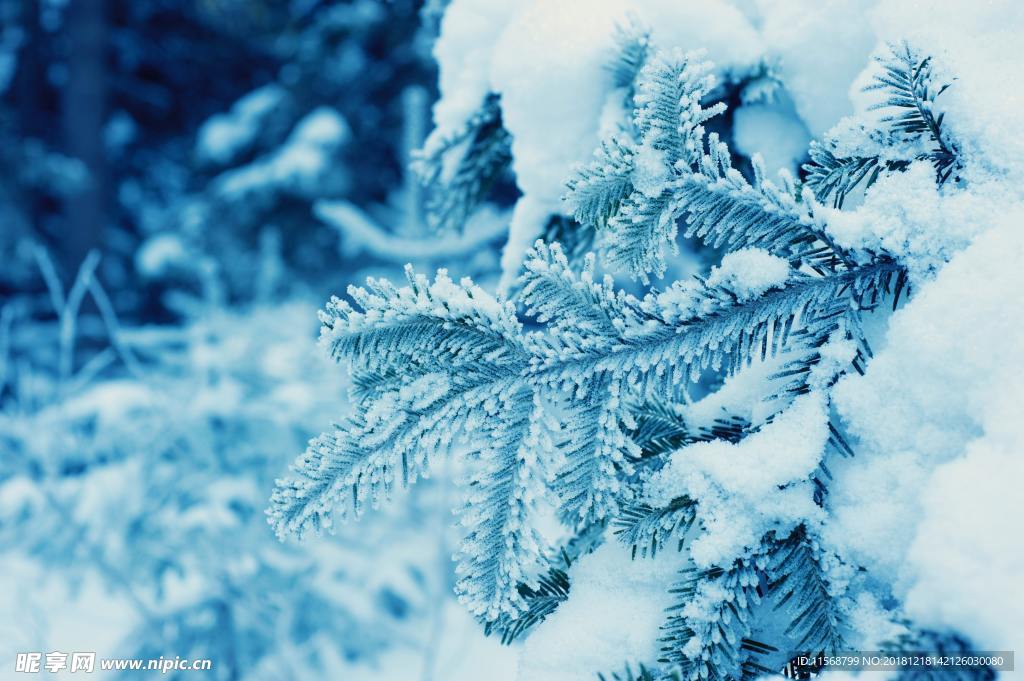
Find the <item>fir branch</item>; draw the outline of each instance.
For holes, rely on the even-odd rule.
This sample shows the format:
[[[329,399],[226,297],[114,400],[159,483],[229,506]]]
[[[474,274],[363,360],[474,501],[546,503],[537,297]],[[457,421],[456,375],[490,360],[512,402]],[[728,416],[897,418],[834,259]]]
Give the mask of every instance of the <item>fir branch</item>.
[[[629,500],[622,483],[642,450],[627,437],[635,425],[623,400],[626,384],[641,395],[673,393],[677,384],[710,368],[733,373],[755,357],[781,348],[779,330],[799,327],[816,337],[833,328],[837,314],[874,305],[902,269],[885,260],[823,275],[795,274],[784,285],[749,301],[720,294],[713,305],[681,320],[650,295],[643,302],[614,289],[610,281],[595,282],[591,271],[573,272],[560,248],[540,243],[529,256],[522,300],[546,324],[547,332],[524,334],[511,305],[498,302],[467,281],[455,285],[442,270],[433,282],[408,272],[408,286],[400,289],[377,279],[349,292],[358,307],[334,298],[323,314],[322,342],[333,357],[354,367],[363,396],[348,423],[314,441],[273,494],[269,517],[278,534],[298,534],[329,526],[333,508],[344,515],[359,515],[367,502],[379,503],[395,486],[412,484],[428,468],[431,457],[447,450],[457,436],[468,441],[470,455],[484,465],[469,486],[463,521],[468,533],[460,554],[460,594],[484,622],[526,608],[516,586],[528,580],[540,549],[526,519],[548,470],[558,471],[549,487],[559,497],[564,518],[579,527],[615,514],[621,499]]]
[[[774,601],[774,608],[778,610],[785,609],[790,618],[785,634],[796,639],[798,651],[810,655],[821,653],[831,654],[843,650],[844,642],[842,633],[843,617],[830,590],[816,550],[805,528],[802,524],[792,532],[787,539],[774,545],[768,569],[770,577],[769,591]]]
[[[458,132],[442,138],[432,135],[413,163],[413,168],[426,189],[426,214],[428,225],[437,231],[461,231],[473,211],[487,195],[493,186],[511,167],[511,137],[502,124],[499,96],[492,93],[487,95],[480,108]]]
[[[854,156],[846,157],[836,156],[828,145],[812,142],[809,148],[809,154],[811,161],[803,166],[807,186],[811,188],[817,200],[824,202],[831,197],[833,207],[841,208],[849,194],[859,187],[861,191],[866,191],[878,178],[883,170],[889,171],[902,170],[908,166],[909,162],[901,160],[893,160],[883,161],[876,156]]]
[[[663,191],[652,197],[641,191],[632,191],[628,197],[618,205],[618,211],[608,219],[606,261],[612,267],[627,271],[638,277],[645,284],[649,283],[648,273],[652,273],[657,277],[663,276],[666,270],[665,246],[668,245],[673,254],[677,254],[676,236],[678,231],[677,222],[682,212],[682,202],[669,191]]]
[[[481,444],[470,454],[477,464],[469,481],[459,521],[467,530],[456,555],[456,592],[461,602],[482,621],[491,622],[503,615],[515,618],[529,610],[522,584],[532,590],[533,572],[539,560],[543,541],[530,517],[542,474],[538,454],[545,449],[542,442],[543,406],[534,397],[534,412],[524,412],[519,406],[530,397],[519,393],[501,397],[486,405],[478,440]]]
[[[662,628],[660,662],[681,675],[683,679],[742,679],[747,655],[744,644],[751,631],[752,608],[760,602],[758,572],[763,569],[764,556],[757,552],[753,557],[738,560],[727,569],[717,567],[704,570],[691,568],[684,571],[682,581],[670,591],[678,599],[669,609],[669,616]]]
[[[633,560],[639,553],[642,558],[655,557],[657,552],[671,536],[678,536],[678,550],[682,550],[686,534],[692,527],[695,520],[695,502],[687,497],[679,497],[663,508],[654,508],[644,503],[635,503],[622,508],[618,516],[613,522],[614,532],[622,542],[630,546]]]
[[[753,300],[728,304],[672,325],[658,320],[659,307],[653,299],[641,319],[628,319],[624,313],[622,338],[602,345],[567,344],[555,338],[545,343],[530,360],[530,374],[554,387],[580,385],[580,379],[598,372],[610,372],[621,375],[643,393],[670,394],[673,387],[689,376],[695,381],[704,369],[722,369],[731,374],[763,353],[772,354],[778,351],[781,332],[784,328],[808,328],[823,324],[833,327],[837,309],[869,306],[882,299],[903,268],[896,263],[882,261],[823,276],[797,274],[784,288],[772,290]],[[624,310],[631,312],[635,306],[627,305]]]
[[[665,270],[663,249],[666,243],[674,245],[681,202],[668,189],[677,164],[690,165],[695,164],[703,149],[704,122],[725,110],[721,103],[705,108],[703,102],[716,85],[708,64],[680,51],[651,54],[636,76],[635,110],[630,131],[624,130],[603,141],[591,164],[581,169],[569,183],[566,199],[577,221],[607,231],[607,259],[612,265],[626,269],[645,281],[649,272],[661,277]],[[637,154],[644,158],[638,166]]]
[[[508,645],[521,638],[554,611],[569,598],[570,586],[569,574],[560,568],[552,567],[539,579],[535,588],[524,583],[519,585],[519,594],[526,604],[524,612],[513,619],[507,616],[486,624],[484,630],[485,635],[499,632],[501,644]]]
[[[600,372],[594,375],[573,400],[563,405],[568,415],[561,427],[561,440],[557,446],[562,459],[551,488],[558,501],[562,519],[571,527],[577,527],[617,515],[619,500],[624,494],[621,478],[634,472],[630,460],[640,453],[626,434],[621,407],[622,378]]]
[[[624,23],[616,26],[614,35],[615,49],[615,58],[609,63],[607,67],[611,73],[613,83],[616,88],[627,88],[630,92],[628,96],[632,97],[632,90],[638,76],[650,53],[650,40],[649,31],[641,26],[638,22],[631,18]]]
[[[692,164],[702,152],[701,147],[705,123],[725,110],[724,104],[716,103],[705,109],[703,104],[708,93],[714,89],[716,82],[709,62],[699,59],[696,53],[686,53],[680,50],[655,52],[647,61],[638,76],[634,120],[641,142],[666,155],[665,166],[672,167],[679,161]]]
[[[880,90],[886,94],[885,100],[874,105],[870,109],[897,108],[901,113],[886,116],[882,122],[890,123],[893,130],[911,136],[928,135],[935,146],[931,156],[936,168],[938,180],[940,184],[948,178],[958,160],[954,145],[946,139],[942,130],[943,114],[935,115],[934,106],[936,98],[949,87],[949,83],[938,85],[933,84],[932,58],[921,56],[906,42],[889,46],[891,55],[878,59],[883,71],[876,75],[872,84],[865,88],[866,91]]]
[[[568,599],[571,587],[568,571],[579,557],[593,551],[604,540],[604,523],[597,523],[585,528],[575,536],[556,554],[547,560],[547,569],[538,579],[536,585],[520,583],[517,587],[525,605],[524,612],[514,617],[504,613],[496,619],[485,623],[484,628],[485,635],[500,634],[502,644],[508,645],[522,638]]]
[[[630,432],[631,439],[641,450],[642,459],[664,456],[694,442],[721,439],[736,442],[749,432],[750,423],[745,419],[735,416],[728,416],[717,419],[710,427],[695,427],[687,423],[673,405],[657,398],[652,398],[631,408],[631,413],[637,427]]]
[[[902,268],[885,261],[826,276],[802,275],[752,301],[730,303],[683,322],[667,323],[653,298],[647,310],[635,299],[572,272],[562,255],[536,256],[528,268],[526,304],[549,315],[549,335],[523,335],[513,312],[468,283],[456,285],[441,272],[434,283],[409,275],[410,287],[401,290],[375,280],[372,291],[352,290],[363,312],[335,299],[324,314],[323,342],[335,358],[353,364],[361,374],[383,372],[376,393],[362,402],[355,417],[345,427],[314,442],[296,466],[293,478],[279,483],[270,518],[280,533],[300,533],[320,527],[332,506],[361,512],[362,500],[384,498],[394,483],[406,484],[416,479],[430,454],[445,449],[459,430],[473,436],[498,401],[514,395],[509,416],[533,412],[536,398],[562,403],[572,417],[563,435],[552,435],[553,446],[570,465],[561,480],[576,490],[574,495],[563,489],[569,513],[599,517],[613,509],[619,471],[628,469],[628,457],[641,453],[626,435],[628,415],[620,393],[624,381],[642,393],[670,394],[676,384],[711,367],[733,372],[755,357],[778,350],[785,329],[834,325],[835,309],[866,308],[878,301]],[[584,316],[573,311],[592,304],[603,312]],[[396,386],[392,367],[403,367],[403,385]]]
[[[637,300],[571,272],[562,255],[537,256],[528,267],[525,303],[549,315],[550,336],[523,335],[513,311],[467,283],[456,286],[441,271],[433,284],[410,273],[410,288],[400,290],[376,281],[371,291],[350,292],[365,311],[359,311],[335,299],[325,314],[324,342],[334,357],[356,366],[360,374],[382,373],[378,394],[361,402],[354,418],[336,432],[314,441],[296,468],[296,478],[280,483],[270,518],[281,533],[296,533],[322,526],[328,508],[338,504],[359,513],[362,500],[385,498],[394,482],[411,483],[422,471],[428,456],[447,447],[458,429],[476,431],[498,398],[517,394],[512,414],[534,411],[536,394],[558,401],[565,388],[575,397],[563,403],[572,417],[566,435],[552,445],[576,471],[562,481],[585,485],[583,495],[568,496],[568,509],[586,516],[612,509],[617,470],[627,468],[627,457],[641,454],[624,430],[626,415],[621,393],[624,380],[645,393],[669,394],[678,383],[711,367],[734,372],[757,355],[777,349],[782,330],[833,324],[837,308],[866,307],[879,299],[901,269],[892,262],[873,263],[827,276],[799,275],[784,287],[750,301],[726,304],[680,323],[668,324],[651,298],[647,310]],[[403,367],[402,386],[396,386],[392,367]],[[603,310],[598,314],[578,312],[591,306]]]
[[[395,486],[412,484],[428,467],[431,456],[447,450],[458,433],[475,435],[469,456],[478,461],[467,491],[467,505],[461,519],[468,530],[460,552],[458,589],[479,617],[493,620],[501,613],[516,613],[525,606],[515,586],[526,580],[539,552],[537,539],[527,518],[532,500],[530,490],[544,478],[537,455],[551,439],[545,435],[543,412],[533,391],[518,379],[527,355],[512,308],[485,302],[486,294],[466,282],[455,284],[442,271],[432,283],[409,272],[407,288],[397,289],[385,282],[369,281],[370,288],[349,291],[360,310],[335,298],[323,314],[322,342],[335,358],[355,364],[364,377],[360,385],[365,395],[346,424],[316,439],[293,467],[292,477],[278,481],[267,515],[280,536],[330,527],[332,512],[359,516],[368,500],[375,504],[387,497]],[[364,375],[377,371],[383,380],[371,383]],[[392,369],[403,366],[401,383]]]
[[[699,159],[694,171],[681,176],[676,190],[681,208],[686,209],[687,238],[697,237],[714,248],[726,247],[729,251],[747,247],[758,247],[785,258],[810,257],[814,260],[830,262],[843,257],[832,244],[822,252],[815,252],[812,247],[822,242],[823,234],[815,230],[807,205],[798,203],[791,178],[784,174],[782,188],[766,179],[762,162],[757,156],[752,159],[754,182],[750,183],[732,164],[729,148],[713,134],[708,137],[708,152]]]
[[[631,410],[636,427],[629,435],[641,450],[642,458],[658,457],[672,452],[697,440],[695,431],[669,403],[658,399],[652,399],[633,406]]]
[[[585,259],[583,268],[578,272],[572,267],[561,245],[538,242],[528,254],[524,264],[524,274],[520,280],[520,297],[527,315],[534,317],[567,343],[603,347],[609,339],[620,337],[621,318],[630,301],[617,292],[610,278],[595,281],[593,257]]]
[[[848,195],[856,189],[866,191],[883,172],[903,171],[915,160],[929,160],[935,168],[937,183],[942,185],[963,165],[957,146],[942,127],[944,114],[936,114],[936,100],[950,85],[934,83],[931,57],[921,57],[907,42],[889,46],[889,54],[876,59],[882,70],[864,90],[884,92],[884,99],[871,106],[869,110],[895,109],[899,112],[884,116],[879,121],[886,127],[869,132],[871,137],[886,148],[886,157],[868,152],[837,154],[835,139],[824,144],[812,143],[809,152],[812,160],[803,166],[807,184],[819,201],[831,200],[834,207],[841,208]],[[899,139],[920,142],[931,147],[928,151],[900,156]]]
[[[803,259],[820,268],[851,260],[815,226],[807,205],[798,201],[794,181],[784,174],[781,188],[766,179],[760,159],[753,159],[754,180],[751,184],[732,164],[730,150],[714,133],[707,138],[705,151],[704,123],[725,109],[721,103],[705,108],[702,103],[716,86],[708,65],[680,52],[663,52],[652,56],[639,73],[633,126],[638,142],[621,133],[603,141],[592,164],[581,169],[569,183],[568,202],[578,221],[606,231],[606,259],[611,266],[625,269],[646,283],[650,274],[660,277],[665,273],[665,246],[676,249],[677,222],[684,215],[687,223],[686,238],[698,237],[713,247],[760,247],[790,259]]]
[[[569,209],[578,223],[600,230],[605,229],[610,219],[618,213],[621,205],[634,191],[631,175],[633,170],[635,149],[629,139],[614,137],[602,142],[591,163],[578,169],[573,178],[567,183],[568,191],[565,200]]]

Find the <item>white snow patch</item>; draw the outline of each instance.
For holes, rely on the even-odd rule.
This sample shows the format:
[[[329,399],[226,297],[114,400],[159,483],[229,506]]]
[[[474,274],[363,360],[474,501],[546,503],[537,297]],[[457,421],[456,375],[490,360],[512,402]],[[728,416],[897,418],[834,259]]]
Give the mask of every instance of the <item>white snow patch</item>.
[[[439,84],[440,96],[434,107],[433,114],[438,136],[443,137],[458,131],[479,108],[487,94],[492,91],[490,80],[490,66],[495,44],[517,7],[517,3],[488,0],[453,0],[445,10],[440,28],[440,34],[434,46],[434,56],[439,66]]]
[[[826,207],[819,209],[827,218],[827,228],[837,243],[846,248],[888,252],[907,266],[914,280],[935,272],[956,253],[964,249],[977,234],[987,228],[996,218],[1007,198],[1004,186],[990,183],[972,186],[968,192],[954,187],[941,192],[936,188],[934,167],[927,161],[917,161],[905,171],[884,175],[869,189],[861,206],[854,210],[837,210]]]
[[[334,156],[348,140],[349,130],[347,124],[338,112],[330,107],[322,106],[314,110],[298,122],[286,141],[279,149],[245,166],[223,173],[215,181],[218,192],[224,196],[239,198],[269,188],[276,187],[305,196],[321,196],[324,186],[336,164]]]
[[[159,277],[174,267],[183,265],[188,262],[188,254],[179,234],[167,232],[153,235],[146,239],[135,253],[135,263],[137,271],[143,276],[153,278]]]
[[[697,515],[705,531],[689,546],[694,561],[698,566],[729,565],[747,549],[754,548],[769,529],[788,530],[801,521],[820,518],[820,511],[813,502],[813,488],[808,478],[820,461],[829,434],[825,400],[821,393],[813,392],[795,399],[791,406],[773,421],[738,443],[721,440],[700,442],[684,447],[673,454],[666,466],[652,477],[646,488],[648,502],[656,507],[665,506],[673,499],[684,495],[697,500]]]
[[[670,551],[660,552],[655,558],[632,560],[630,548],[611,538],[593,553],[580,558],[570,570],[573,595],[529,635],[520,657],[519,681],[592,681],[599,672],[607,674],[622,670],[627,662],[636,667],[638,663],[650,664],[657,660],[659,628],[663,621],[668,591],[679,578],[679,570],[683,567],[685,554]]]
[[[706,281],[711,287],[727,286],[736,294],[741,302],[755,299],[772,288],[783,288],[790,272],[790,267],[787,261],[760,248],[750,247],[734,251],[726,255],[719,266],[713,268]]]
[[[1003,647],[1011,635],[1020,636],[1024,601],[1019,585],[1024,554],[1015,537],[1014,519],[1024,516],[1024,501],[1013,489],[1020,484],[1020,456],[1024,443],[1017,413],[1024,398],[1024,362],[1020,359],[1024,340],[1024,301],[1018,293],[1024,285],[1020,263],[1024,261],[1024,233],[1020,229],[1020,205],[1004,208],[1007,214],[919,290],[908,305],[893,315],[884,348],[875,354],[864,376],[848,376],[835,387],[834,402],[849,431],[856,436],[856,457],[835,467],[830,504],[834,520],[825,529],[825,537],[842,554],[867,568],[878,579],[890,582],[922,626],[951,627],[966,633],[981,650]]]
[[[876,43],[867,15],[874,3],[843,0],[828,0],[812,2],[805,0],[758,0],[757,5],[762,20],[761,37],[765,46],[767,60],[774,65],[807,128],[813,137],[819,137],[841,118],[854,112],[847,93],[851,83],[865,65]]]

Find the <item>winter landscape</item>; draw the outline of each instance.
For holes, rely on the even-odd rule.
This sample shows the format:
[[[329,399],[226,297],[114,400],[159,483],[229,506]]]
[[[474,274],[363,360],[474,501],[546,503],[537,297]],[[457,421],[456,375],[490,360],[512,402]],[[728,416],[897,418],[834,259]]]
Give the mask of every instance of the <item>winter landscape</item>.
[[[891,0],[0,0],[0,678],[207,679],[238,681],[682,681],[774,678],[989,679],[1014,676],[1014,650],[1024,650],[1024,496],[1024,100],[1024,6],[1014,0],[922,2]]]

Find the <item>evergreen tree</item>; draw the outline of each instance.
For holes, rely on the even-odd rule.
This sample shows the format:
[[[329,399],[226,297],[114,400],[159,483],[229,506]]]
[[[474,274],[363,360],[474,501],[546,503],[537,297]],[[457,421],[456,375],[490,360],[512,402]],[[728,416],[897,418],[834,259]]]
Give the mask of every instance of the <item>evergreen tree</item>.
[[[607,670],[612,678],[740,679],[780,670],[792,654],[833,653],[860,639],[840,575],[854,568],[818,541],[828,521],[829,463],[856,454],[828,412],[832,387],[845,373],[861,370],[871,353],[864,320],[900,305],[912,284],[904,254],[880,248],[840,246],[829,232],[830,209],[885,175],[902,172],[921,159],[933,163],[937,185],[953,180],[964,163],[934,103],[943,88],[933,83],[929,59],[899,45],[882,61],[875,85],[887,114],[867,136],[885,153],[814,145],[803,183],[784,172],[773,182],[756,156],[744,176],[726,142],[704,126],[722,111],[710,65],[685,52],[625,49],[616,74],[633,94],[633,118],[601,143],[593,162],[569,180],[566,199],[574,217],[561,232],[591,231],[585,256],[571,259],[562,245],[539,240],[529,252],[513,298],[496,298],[467,279],[456,282],[442,269],[431,279],[408,268],[404,286],[378,279],[348,290],[351,301],[333,298],[322,313],[321,343],[332,357],[352,370],[354,414],[311,443],[273,493],[268,519],[282,537],[330,528],[334,517],[357,517],[423,476],[438,456],[464,457],[472,463],[460,516],[465,538],[456,558],[460,599],[487,628],[516,639],[573,596],[569,565],[604,540],[607,525],[640,561],[674,549],[686,552],[714,531],[708,509],[721,497],[676,496],[663,507],[651,504],[659,480],[672,479],[674,453],[687,445],[725,443],[740,449],[810,416],[821,439],[808,474],[774,484],[765,494],[813,492],[813,509],[797,520],[770,519],[754,523],[759,535],[713,565],[693,554],[675,589],[665,595],[666,616],[657,668]],[[463,154],[446,188],[453,192],[433,204],[436,225],[457,225],[493,180],[505,160],[497,99],[490,99],[457,141]],[[725,413],[712,427],[691,425],[680,414],[688,384],[714,376],[719,383],[768,360],[781,367],[760,386],[767,415],[754,421]],[[608,271],[624,271],[647,284],[666,273],[666,253],[676,248],[680,223],[684,238],[700,240],[725,255],[707,276],[634,295],[620,288]],[[539,506],[552,504],[574,540],[563,546],[548,546],[539,531]]]

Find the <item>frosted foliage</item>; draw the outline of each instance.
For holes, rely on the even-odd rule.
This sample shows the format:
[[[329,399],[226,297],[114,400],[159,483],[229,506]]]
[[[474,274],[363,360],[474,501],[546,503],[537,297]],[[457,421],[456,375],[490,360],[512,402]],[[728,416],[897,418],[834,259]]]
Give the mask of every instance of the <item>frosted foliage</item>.
[[[835,404],[845,423],[861,442],[856,459],[836,472],[832,512],[835,518],[825,535],[851,558],[870,566],[875,574],[892,580],[912,611],[933,626],[959,628],[990,646],[1010,645],[1007,637],[1022,631],[1019,616],[1024,608],[1019,582],[1020,548],[1012,539],[1016,520],[1024,514],[1019,495],[1003,487],[1019,484],[1021,433],[1016,412],[1023,398],[1024,370],[1019,348],[1024,347],[1024,310],[1019,296],[1006,293],[1022,288],[1021,265],[1024,252],[1018,207],[960,253],[893,318],[884,345],[863,377],[846,377],[835,389]]]
[[[554,3],[532,0],[522,3],[496,3],[477,0],[454,0],[446,13],[435,52],[439,62],[441,97],[434,109],[435,139],[460,128],[479,107],[488,91],[501,94],[502,123],[512,136],[513,168],[522,196],[513,217],[504,258],[504,287],[511,285],[526,249],[537,238],[549,215],[565,212],[560,200],[573,167],[590,159],[604,121],[618,117],[626,102],[615,86],[608,65],[614,52],[614,30],[632,20],[650,29],[653,45],[701,47],[724,68],[749,69],[758,59],[756,32],[741,12],[728,3],[678,3],[665,0],[572,0]]]
[[[652,560],[631,561],[629,549],[614,541],[610,541],[592,553],[583,557],[571,568],[572,597],[539,627],[526,642],[521,654],[519,681],[592,681],[598,673],[621,668],[625,662],[651,665],[658,658],[657,637],[662,620],[666,592],[677,578],[684,561],[681,554],[667,552]]]
[[[1019,185],[1024,172],[1020,159],[1024,156],[1024,138],[1019,134],[1024,118],[1013,83],[1020,82],[1021,68],[1017,59],[1024,22],[1019,3],[1012,0],[999,0],[976,4],[945,0],[933,4],[928,12],[917,11],[912,3],[879,2],[868,15],[879,41],[910,40],[922,50],[942,55],[942,62],[955,68],[958,84],[943,94],[943,107],[947,114],[947,123],[963,143],[963,152],[973,173],[996,177],[1009,175],[1010,185]]]
[[[1021,373],[1022,163],[1005,150],[1019,148],[1020,111],[998,95],[1016,78],[1014,41],[957,35],[956,20],[983,33],[997,21],[989,11],[920,12],[876,2],[614,0],[504,3],[451,0],[436,47],[441,92],[423,166],[465,198],[457,224],[482,202],[514,202],[497,292],[439,270],[433,280],[408,267],[404,285],[374,278],[329,303],[322,316],[322,347],[352,372],[352,414],[313,442],[275,489],[268,515],[278,535],[304,535],[382,504],[445,457],[464,463],[455,591],[488,632],[525,642],[521,679],[590,679],[642,664],[658,679],[745,678],[785,664],[791,651],[946,645],[967,649],[1010,646],[1021,625],[1020,548],[1006,540],[1018,515]],[[512,175],[520,193],[486,192]],[[974,96],[999,114],[976,112]]]
[[[656,148],[649,142],[640,147],[635,158],[635,166],[631,178],[634,186],[645,195],[650,198],[655,198],[663,192],[669,179],[664,152]]]
[[[672,455],[667,465],[650,480],[646,490],[648,502],[655,507],[666,506],[674,497],[687,496],[697,500],[697,514],[705,530],[690,546],[691,558],[701,567],[728,564],[756,546],[765,533],[773,529],[785,534],[801,520],[821,518],[820,510],[815,507],[808,478],[820,461],[828,435],[827,420],[822,395],[813,393],[796,400],[788,410],[758,431],[736,444],[721,440],[701,442],[682,448]]]

